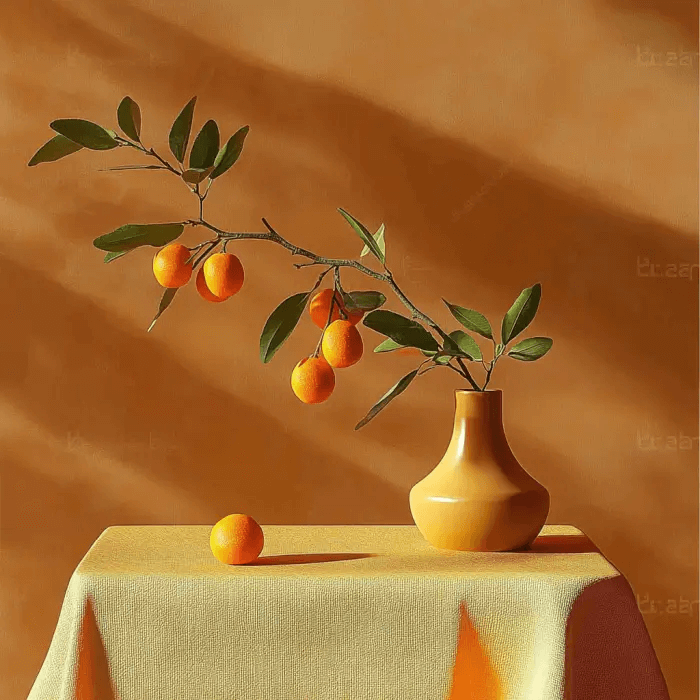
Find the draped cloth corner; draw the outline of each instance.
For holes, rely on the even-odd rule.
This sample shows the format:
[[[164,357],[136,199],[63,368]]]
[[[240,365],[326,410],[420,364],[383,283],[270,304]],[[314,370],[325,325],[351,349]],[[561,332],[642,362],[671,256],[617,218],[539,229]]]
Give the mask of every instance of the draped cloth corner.
[[[120,700],[111,677],[107,651],[99,626],[95,600],[81,579],[74,574],[69,584],[56,631],[45,660],[29,695],[29,700],[36,698],[52,698],[56,700]]]
[[[114,690],[110,675],[106,649],[98,626],[93,599],[89,596],[85,599],[79,634],[77,663],[75,664],[74,693],[75,700],[119,700]]]
[[[477,698],[481,700],[503,700],[503,694],[498,678],[485,650],[480,643],[478,634],[470,619],[466,603],[461,602],[459,608],[459,625],[458,638],[450,692],[446,700],[471,700]]]

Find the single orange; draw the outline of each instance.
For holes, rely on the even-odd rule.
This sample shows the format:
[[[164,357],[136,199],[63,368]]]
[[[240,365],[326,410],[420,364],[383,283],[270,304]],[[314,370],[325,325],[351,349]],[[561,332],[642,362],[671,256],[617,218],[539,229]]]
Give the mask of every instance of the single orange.
[[[188,248],[180,244],[174,243],[166,246],[159,250],[154,257],[153,264],[153,271],[157,280],[163,287],[170,288],[178,288],[188,283],[191,277],[192,271],[192,263],[188,261],[191,256],[191,253]]]
[[[215,253],[206,259],[202,267],[205,284],[214,296],[224,299],[236,294],[242,287],[244,280],[244,269],[237,256],[227,253]]]
[[[363,343],[360,333],[353,324],[345,320],[337,320],[330,324],[324,333],[322,343],[323,356],[333,368],[345,368],[356,364],[361,358],[363,354]]]
[[[264,545],[264,534],[259,524],[250,516],[243,514],[233,514],[225,517],[216,523],[210,533],[210,546],[213,554],[221,562],[231,565],[246,564],[255,560],[260,554]]]
[[[317,327],[324,329],[328,321],[330,306],[334,293],[333,289],[327,288],[316,294],[312,299],[309,306],[309,312],[312,320]],[[331,322],[344,318],[341,314],[340,308],[342,308],[350,322],[355,325],[363,318],[364,312],[360,311],[348,311],[339,293],[335,291],[335,299],[334,306],[331,318]]]
[[[199,268],[196,278],[196,288],[201,297],[210,302],[221,302],[230,297],[218,297],[212,293],[210,289],[209,289],[205,280],[203,267]]]
[[[309,357],[301,360],[294,369],[291,376],[291,386],[296,396],[303,402],[309,404],[322,403],[330,397],[335,387],[335,377],[333,369],[323,357]]]

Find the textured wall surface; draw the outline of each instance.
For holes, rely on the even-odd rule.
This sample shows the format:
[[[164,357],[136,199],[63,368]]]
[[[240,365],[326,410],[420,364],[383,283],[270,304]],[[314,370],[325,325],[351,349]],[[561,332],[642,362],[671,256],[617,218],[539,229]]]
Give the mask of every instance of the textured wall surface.
[[[241,161],[218,182],[207,201],[209,219],[228,230],[261,231],[261,215],[296,243],[332,257],[356,256],[359,243],[334,208],[343,206],[373,228],[385,222],[389,264],[412,300],[434,317],[448,321],[439,297],[480,310],[496,323],[522,288],[540,280],[544,296],[532,333],[555,338],[554,350],[537,364],[502,361],[492,385],[503,389],[506,430],[519,461],[552,492],[551,523],[572,523],[588,534],[633,585],[675,700],[697,698],[698,348],[697,3],[653,0],[574,0],[565,4],[522,0],[286,2],[111,0],[26,0],[0,4],[0,341],[1,595],[0,697],[24,699],[46,652],[70,574],[92,541],[110,524],[210,523],[231,512],[247,512],[263,523],[409,523],[408,492],[440,459],[450,435],[456,374],[432,372],[359,433],[351,427],[390,385],[416,363],[413,357],[368,356],[356,368],[340,371],[333,399],[318,407],[302,406],[288,388],[291,368],[317,344],[317,329],[307,320],[267,367],[258,358],[258,335],[271,309],[285,296],[311,287],[316,271],[293,269],[289,254],[269,243],[241,242],[232,247],[247,268],[244,290],[224,305],[208,305],[190,288],[182,292],[151,334],[145,334],[160,297],[146,249],[105,267],[90,241],[122,224],[175,220],[196,215],[196,201],[174,177],[160,172],[105,172],[106,166],[139,161],[125,152],[79,153],[56,164],[25,168],[28,158],[51,134],[47,123],[58,117],[84,117],[114,128],[116,104],[128,93],[142,105],[145,141],[165,151],[172,118],[192,95],[199,95],[194,128],[215,117],[226,137],[244,123],[252,126]],[[367,287],[364,279],[348,275],[347,287]],[[365,329],[366,348],[378,338]]]

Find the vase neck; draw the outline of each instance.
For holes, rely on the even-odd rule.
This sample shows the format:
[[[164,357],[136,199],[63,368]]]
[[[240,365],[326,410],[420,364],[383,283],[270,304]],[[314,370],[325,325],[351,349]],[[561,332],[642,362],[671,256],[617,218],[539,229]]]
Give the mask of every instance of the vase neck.
[[[473,460],[486,455],[490,455],[507,445],[502,420],[502,395],[500,391],[485,392],[467,391],[458,391],[456,395],[456,405],[453,432],[449,448],[455,457]]]

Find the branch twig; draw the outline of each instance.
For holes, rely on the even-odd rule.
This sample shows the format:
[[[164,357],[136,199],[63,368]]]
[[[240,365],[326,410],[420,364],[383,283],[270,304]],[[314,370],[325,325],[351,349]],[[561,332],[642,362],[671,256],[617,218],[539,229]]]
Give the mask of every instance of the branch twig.
[[[319,265],[324,265],[328,267],[320,276],[313,290],[318,287],[325,276],[331,269],[335,270],[336,280],[335,287],[339,287],[339,268],[352,268],[376,280],[387,284],[406,308],[410,311],[412,318],[422,322],[439,337],[442,345],[453,342],[448,334],[430,317],[415,306],[409,299],[396,282],[390,270],[384,265],[384,272],[377,272],[356,260],[327,258],[295,245],[278,233],[265,218],[261,220],[268,232],[230,232],[219,228],[204,219],[203,205],[211,185],[211,181],[202,194],[198,183],[192,190],[199,200],[199,218],[185,221],[185,225],[202,226],[216,233],[216,237],[193,265],[194,267],[223,241],[225,246],[232,240],[266,240],[277,244],[288,250],[292,255],[306,258],[308,262],[293,264],[297,269]],[[457,372],[466,379],[474,390],[481,391],[486,389],[496,360],[490,364],[483,389],[478,386],[462,358],[456,357],[458,368],[450,364],[444,365]],[[129,146],[157,159],[163,168],[180,177],[181,173],[152,148],[147,149],[142,145],[117,137],[120,145]],[[332,314],[335,298],[334,294],[330,305],[329,320]],[[320,340],[315,355],[317,357],[320,346]],[[198,250],[205,243],[190,250]]]

